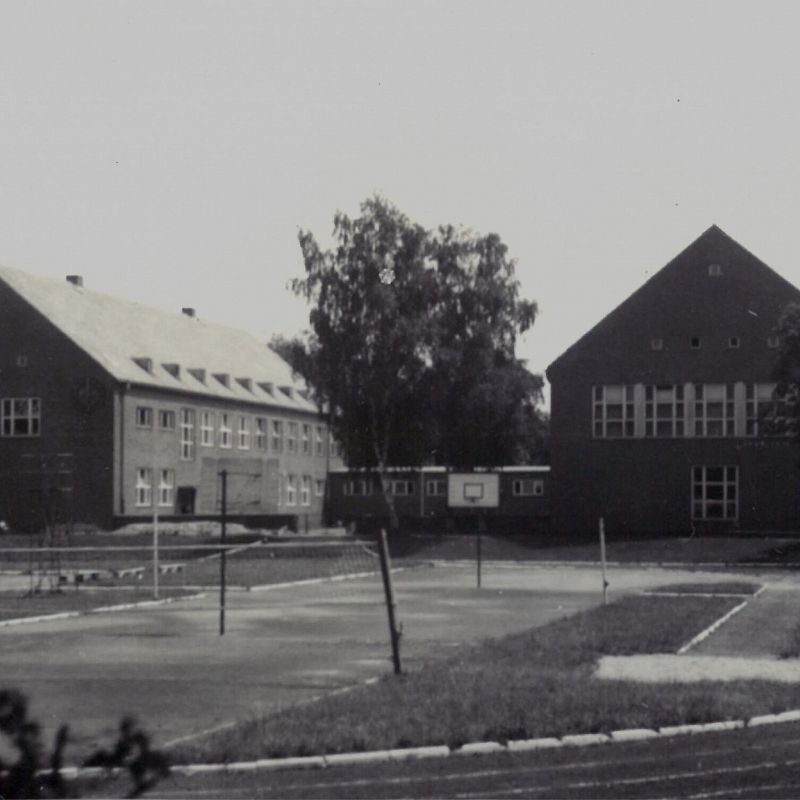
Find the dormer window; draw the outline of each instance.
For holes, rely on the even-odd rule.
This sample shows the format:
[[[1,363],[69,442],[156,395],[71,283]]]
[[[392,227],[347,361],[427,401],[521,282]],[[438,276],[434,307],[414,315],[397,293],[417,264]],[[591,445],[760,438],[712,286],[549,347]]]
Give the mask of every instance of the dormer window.
[[[253,389],[253,382],[251,378],[236,378],[237,382],[246,390],[252,393]]]
[[[740,338],[737,336],[731,336],[728,340],[728,349],[738,349],[740,346]]]
[[[274,387],[272,383],[264,382],[258,382],[258,386],[267,394],[272,395]]]
[[[188,371],[196,380],[202,383],[206,383],[206,370],[199,368],[189,368]]]
[[[176,363],[162,363],[162,367],[171,375],[176,379],[180,379],[180,365]]]
[[[650,349],[653,351],[659,351],[663,350],[663,338],[652,338],[650,341]]]
[[[143,357],[133,357],[132,359],[134,363],[146,372],[152,374],[153,370],[153,362],[151,358]]]
[[[213,376],[218,382],[227,388],[229,388],[230,384],[230,378],[229,374],[225,373],[214,373]]]
[[[691,348],[698,351],[701,347],[701,338],[696,336],[691,338],[690,343]]]
[[[708,275],[712,277],[718,277],[722,275],[722,268],[720,264],[716,263],[712,263],[708,265]]]

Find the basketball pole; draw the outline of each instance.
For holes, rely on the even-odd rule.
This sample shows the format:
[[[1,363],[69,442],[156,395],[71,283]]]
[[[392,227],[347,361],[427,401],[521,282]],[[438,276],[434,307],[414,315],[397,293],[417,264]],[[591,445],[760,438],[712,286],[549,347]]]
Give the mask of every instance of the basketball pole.
[[[159,600],[159,553],[158,549],[159,545],[158,512],[158,507],[156,506],[153,516],[153,596],[155,600]]]
[[[480,508],[478,514],[476,546],[476,557],[477,579],[477,588],[480,589],[482,585],[482,537],[483,519]]]
[[[606,575],[606,553],[605,530],[604,520],[601,516],[599,520],[599,533],[601,556],[602,582],[603,604],[607,605],[607,593],[609,585]]]
[[[392,584],[390,560],[388,549],[387,535],[385,529],[381,529],[380,536],[380,545],[379,549],[381,570],[384,588],[391,644],[394,675],[401,675],[401,665],[399,648],[400,634],[396,620],[396,606]]]
[[[220,602],[219,635],[222,636],[225,634],[225,603],[226,581],[226,535],[227,513],[227,470],[220,471],[221,483],[221,532],[220,536],[221,540],[220,575]]]

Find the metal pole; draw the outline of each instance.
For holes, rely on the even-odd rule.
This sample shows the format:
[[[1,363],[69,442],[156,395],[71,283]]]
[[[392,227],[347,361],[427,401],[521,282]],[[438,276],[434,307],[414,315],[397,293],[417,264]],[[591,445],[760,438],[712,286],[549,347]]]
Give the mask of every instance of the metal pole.
[[[477,578],[477,588],[481,589],[482,581],[482,540],[483,518],[479,517],[478,521],[476,545]]]
[[[158,509],[156,505],[153,516],[153,593],[154,599],[159,600],[159,563],[158,538],[159,534],[158,525]]]
[[[381,528],[379,553],[385,596],[392,651],[393,666],[395,675],[401,674],[401,665],[399,649],[400,633],[397,627],[396,618],[396,609],[391,576],[391,572],[386,531]]]
[[[220,607],[219,630],[220,637],[225,634],[225,603],[226,581],[226,535],[227,513],[227,470],[222,470],[220,474],[221,480],[221,545],[222,547],[220,561]]]
[[[599,520],[599,531],[601,555],[601,559],[603,595],[603,605],[607,604],[607,592],[609,584],[606,578],[606,553],[605,532],[604,521],[602,517]]]

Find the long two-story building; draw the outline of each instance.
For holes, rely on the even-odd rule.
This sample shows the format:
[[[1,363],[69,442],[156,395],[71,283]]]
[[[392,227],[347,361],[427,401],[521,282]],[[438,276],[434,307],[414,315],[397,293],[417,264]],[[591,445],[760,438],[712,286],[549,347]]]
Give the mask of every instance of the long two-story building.
[[[328,469],[341,464],[324,419],[288,365],[264,344],[242,331],[202,321],[191,308],[171,314],[88,290],[79,276],[70,276],[62,283],[2,267],[0,276],[0,518],[19,529],[39,529],[49,521],[69,521],[108,529],[158,513],[165,518],[211,518],[221,514],[222,473],[226,472],[228,511],[232,517],[257,524],[317,524],[322,516]]]
[[[559,534],[596,532],[600,516],[615,534],[689,534],[694,531],[800,531],[800,451],[784,437],[770,435],[763,422],[773,413],[774,369],[780,344],[776,326],[786,304],[800,302],[800,291],[714,225],[550,365],[546,373],[551,385],[552,530]]]

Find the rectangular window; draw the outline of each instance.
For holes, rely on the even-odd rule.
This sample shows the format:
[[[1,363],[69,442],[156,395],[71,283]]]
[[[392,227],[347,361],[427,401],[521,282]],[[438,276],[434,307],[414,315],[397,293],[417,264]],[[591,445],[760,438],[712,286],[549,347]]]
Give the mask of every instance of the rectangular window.
[[[238,420],[238,449],[250,449],[250,419],[242,414]]]
[[[41,403],[39,398],[3,398],[0,402],[0,434],[4,437],[32,437],[40,435],[41,419]]]
[[[316,453],[317,456],[324,456],[324,426],[318,425],[316,428],[316,437],[315,441]]]
[[[153,420],[153,410],[151,407],[141,406],[136,406],[136,427],[143,428],[152,428]]]
[[[315,482],[315,495],[318,497],[323,497],[325,490],[325,479],[317,479]]]
[[[172,507],[174,503],[174,471],[170,469],[161,469],[159,472],[158,503],[159,507]]]
[[[646,385],[645,390],[645,437],[682,437],[684,433],[684,404],[683,385]]]
[[[293,453],[297,452],[298,423],[294,422],[289,422],[288,425],[286,440],[287,450],[288,453]]]
[[[181,438],[181,460],[193,460],[195,453],[195,410],[185,408],[181,410],[181,422],[180,426]]]
[[[136,483],[135,487],[136,497],[136,507],[150,507],[152,504],[152,470],[149,468],[138,468],[136,474]]]
[[[301,506],[310,506],[311,498],[311,477],[304,475],[301,480]]]
[[[220,413],[219,436],[219,443],[221,448],[231,448],[232,444],[232,430],[230,420],[230,415],[227,413]]]
[[[776,383],[765,383],[763,384],[747,384],[746,389],[746,427],[745,431],[747,436],[758,436],[778,433],[781,429],[774,424],[785,414],[785,403],[775,398]]]
[[[286,475],[286,506],[297,506],[297,477],[294,475]]]
[[[261,417],[257,417],[255,421],[256,422],[255,437],[255,445],[258,450],[267,450],[268,446],[268,419]]]
[[[302,436],[301,440],[302,444],[302,453],[305,455],[311,455],[311,426],[307,424],[302,424]]]
[[[692,519],[697,520],[734,520],[738,518],[738,468],[733,466],[694,466],[692,470]]]
[[[372,494],[372,481],[364,479],[351,479],[353,480],[346,481],[343,486],[343,494],[351,496],[367,496]]]
[[[515,479],[512,483],[512,496],[542,496],[544,493],[544,482],[540,479]]]
[[[593,390],[593,429],[595,438],[621,438],[634,436],[634,388],[630,385],[611,385],[609,386],[595,386]]]
[[[203,411],[201,414],[201,446],[206,447],[214,447],[214,412],[208,411]]]
[[[734,401],[734,388],[732,384],[695,384],[695,437],[719,437],[734,436],[735,430]]]
[[[434,479],[426,480],[426,492],[427,496],[445,496],[447,493],[447,482],[444,480]]]
[[[272,436],[271,449],[273,453],[278,453],[282,452],[283,446],[283,424],[282,420],[272,419]]]
[[[166,410],[162,409],[158,411],[159,427],[162,430],[175,430],[175,412],[171,410]]]
[[[408,480],[394,480],[390,482],[390,490],[392,494],[399,496],[406,496],[415,494],[415,482]]]
[[[330,458],[338,458],[340,454],[340,448],[338,444],[334,439],[332,434],[329,434],[328,440],[329,454]]]

